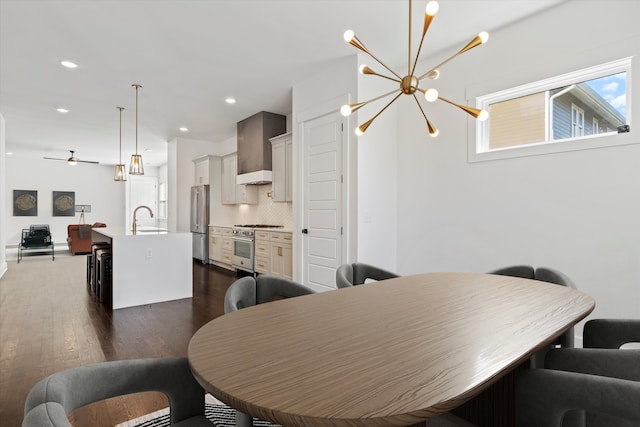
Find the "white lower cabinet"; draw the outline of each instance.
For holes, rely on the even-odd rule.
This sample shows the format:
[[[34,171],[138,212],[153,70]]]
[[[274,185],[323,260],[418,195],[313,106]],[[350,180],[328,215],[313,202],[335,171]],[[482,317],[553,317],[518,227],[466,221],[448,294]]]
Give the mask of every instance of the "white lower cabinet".
[[[255,231],[255,242],[254,265],[254,269],[256,273],[266,274],[270,274],[270,233],[265,231]]]
[[[255,263],[254,268],[257,273],[267,274],[292,279],[292,263],[293,259],[292,246],[292,234],[287,232],[256,231],[255,240]]]
[[[232,266],[232,255],[233,245],[231,235],[232,237],[232,228],[228,227],[209,226],[209,257],[213,264],[231,270],[235,270]]]

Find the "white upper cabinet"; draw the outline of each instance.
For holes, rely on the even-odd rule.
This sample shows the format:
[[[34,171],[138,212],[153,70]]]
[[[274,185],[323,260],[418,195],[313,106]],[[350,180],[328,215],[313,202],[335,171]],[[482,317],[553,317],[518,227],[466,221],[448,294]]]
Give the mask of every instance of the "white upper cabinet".
[[[221,204],[222,184],[222,157],[210,155],[203,156],[193,160],[195,167],[195,185],[209,185],[209,192],[210,206]]]
[[[194,159],[195,171],[195,185],[209,185],[210,181],[209,170],[209,164],[208,159],[205,155],[205,157]]]
[[[277,136],[270,139],[272,146],[272,200],[279,202],[288,202],[292,201],[292,133],[287,133],[282,135]]]
[[[221,175],[221,158],[217,156],[207,155],[196,158],[193,160],[195,168],[195,185],[209,185],[212,187],[219,186]]]
[[[253,204],[257,203],[257,187],[252,185],[242,185],[236,184],[237,166],[237,153],[233,153],[222,158],[222,204]]]

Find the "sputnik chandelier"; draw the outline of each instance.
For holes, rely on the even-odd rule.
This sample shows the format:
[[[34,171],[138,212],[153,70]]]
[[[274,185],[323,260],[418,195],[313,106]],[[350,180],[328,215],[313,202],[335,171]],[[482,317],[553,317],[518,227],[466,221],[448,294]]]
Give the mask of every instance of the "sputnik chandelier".
[[[461,109],[480,121],[488,119],[488,113],[484,110],[458,104],[440,96],[437,90],[433,88],[423,89],[419,87],[419,83],[425,79],[436,80],[440,74],[439,69],[454,58],[463,53],[486,42],[488,38],[487,32],[481,32],[459,51],[422,75],[416,76],[415,70],[425,36],[430,25],[439,8],[437,1],[431,1],[427,4],[422,35],[413,65],[411,59],[411,43],[412,1],[409,0],[408,54],[408,74],[403,78],[370,52],[351,30],[345,31],[344,36],[345,41],[364,52],[393,74],[393,77],[378,73],[366,65],[360,66],[360,73],[366,75],[375,75],[396,82],[400,88],[366,101],[342,106],[341,110],[342,116],[348,116],[365,105],[389,96],[395,94],[397,95],[376,114],[370,119],[359,126],[356,130],[356,135],[361,136],[377,117],[403,94],[413,96],[427,124],[429,133],[432,137],[436,137],[440,131],[429,121],[423,108],[418,99],[417,92],[422,93],[427,102],[434,102],[438,99]]]

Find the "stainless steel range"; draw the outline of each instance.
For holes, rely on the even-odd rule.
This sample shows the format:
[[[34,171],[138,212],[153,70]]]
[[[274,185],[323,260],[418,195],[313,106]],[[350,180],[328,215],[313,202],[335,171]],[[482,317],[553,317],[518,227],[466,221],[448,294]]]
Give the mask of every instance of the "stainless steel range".
[[[255,241],[255,228],[280,228],[280,225],[252,224],[247,225],[234,225],[232,232],[233,250],[232,263],[235,268],[250,273],[255,274],[254,267]]]

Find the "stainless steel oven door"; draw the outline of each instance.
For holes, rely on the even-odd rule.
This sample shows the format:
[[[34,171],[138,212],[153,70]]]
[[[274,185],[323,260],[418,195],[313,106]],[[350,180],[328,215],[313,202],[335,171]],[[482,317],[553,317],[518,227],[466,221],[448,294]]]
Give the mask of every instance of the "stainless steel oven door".
[[[254,241],[252,238],[232,237],[233,247],[232,263],[234,267],[251,273],[254,273]]]

